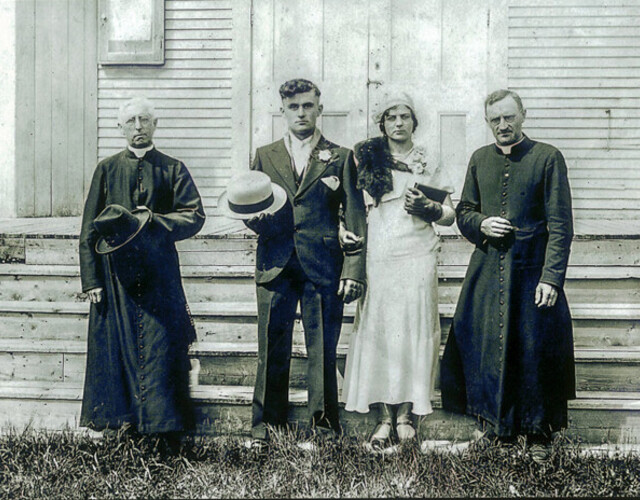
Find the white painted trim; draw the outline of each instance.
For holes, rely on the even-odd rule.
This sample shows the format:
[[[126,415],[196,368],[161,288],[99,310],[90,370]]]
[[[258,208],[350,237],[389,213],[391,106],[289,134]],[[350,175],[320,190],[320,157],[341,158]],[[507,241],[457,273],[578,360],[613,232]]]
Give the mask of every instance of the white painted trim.
[[[251,108],[252,96],[251,89],[252,47],[252,22],[253,0],[235,0],[233,6],[233,43],[232,47],[233,59],[232,86],[233,90],[232,103],[233,114],[232,121],[232,171],[237,172],[249,168],[251,151]]]
[[[16,4],[17,0],[0,0],[0,47],[4,47],[0,54],[0,215],[13,218],[17,217],[16,204],[16,146],[15,141],[16,125]]]

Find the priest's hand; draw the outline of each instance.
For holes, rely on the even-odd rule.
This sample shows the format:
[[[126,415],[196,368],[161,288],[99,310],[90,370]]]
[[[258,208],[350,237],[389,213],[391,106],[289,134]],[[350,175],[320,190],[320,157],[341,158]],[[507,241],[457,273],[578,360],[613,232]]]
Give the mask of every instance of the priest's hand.
[[[537,286],[535,292],[535,305],[540,308],[544,308],[545,307],[549,308],[554,306],[557,300],[558,295],[558,291],[556,287],[552,285],[546,283],[540,282]]]
[[[360,282],[350,279],[341,279],[339,287],[337,294],[343,298],[343,302],[347,303],[347,304],[357,299],[362,296],[364,289],[364,284]]]
[[[103,289],[102,287],[98,287],[87,291],[88,298],[90,302],[91,303],[96,304],[102,301],[103,297]]]
[[[489,217],[482,221],[480,228],[481,232],[485,235],[489,237],[496,238],[501,238],[505,236],[515,229],[515,227],[511,225],[511,222],[504,218],[495,216],[493,217]]]

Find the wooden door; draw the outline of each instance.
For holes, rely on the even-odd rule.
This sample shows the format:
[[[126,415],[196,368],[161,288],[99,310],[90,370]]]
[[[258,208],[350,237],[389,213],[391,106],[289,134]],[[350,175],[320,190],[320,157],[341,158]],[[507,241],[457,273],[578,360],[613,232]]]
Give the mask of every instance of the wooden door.
[[[368,0],[273,0],[272,2],[254,1],[253,5],[252,150],[282,137],[285,130],[285,124],[280,113],[280,99],[277,88],[285,81],[294,78],[306,78],[317,84],[321,91],[321,101],[324,105],[324,112],[318,123],[327,138],[343,146],[350,147],[365,136],[367,119],[368,23]]]
[[[17,216],[60,216],[79,215],[82,211],[85,190],[96,164],[97,79],[96,58],[96,31],[97,15],[96,0],[21,0],[16,3],[17,38],[16,43],[16,163],[18,167],[17,192]]]
[[[405,90],[413,97],[420,124],[414,139],[428,148],[434,161],[440,161],[449,172],[458,198],[469,157],[474,150],[491,139],[484,121],[483,101],[488,91],[506,85],[506,65],[502,63],[506,49],[505,0],[367,0],[346,1],[342,0],[275,0],[271,2],[254,2],[253,44],[252,115],[253,149],[281,137],[284,127],[279,110],[278,86],[287,79],[298,77],[308,78],[320,85],[325,112],[319,125],[328,138],[348,147],[368,136],[379,135],[379,130],[370,117],[389,94]]]
[[[492,39],[497,31],[491,27],[505,14],[497,8],[493,15],[489,6],[500,7],[501,2],[483,0],[372,0],[370,16],[371,23],[369,77],[372,83],[369,88],[370,107],[375,110],[388,94],[404,90],[413,97],[419,122],[415,135],[415,141],[423,144],[431,154],[432,161],[439,161],[448,172],[456,191],[454,198],[459,198],[469,157],[474,150],[488,141],[487,128],[484,121],[483,102],[488,90],[488,85],[498,85],[505,72],[488,57],[496,57],[503,48]],[[371,126],[370,133],[377,133],[377,127]],[[506,32],[501,35],[506,42]]]

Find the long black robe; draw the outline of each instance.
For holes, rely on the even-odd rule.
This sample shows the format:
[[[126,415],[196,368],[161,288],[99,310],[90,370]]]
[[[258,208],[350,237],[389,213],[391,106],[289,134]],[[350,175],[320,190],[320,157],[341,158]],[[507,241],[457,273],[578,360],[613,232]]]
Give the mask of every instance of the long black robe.
[[[441,387],[444,409],[481,417],[491,425],[499,436],[519,434],[547,434],[567,426],[567,400],[575,398],[575,377],[572,324],[563,288],[573,231],[570,193],[564,157],[552,146],[526,138],[506,156],[496,145],[490,145],[477,150],[471,157],[460,202],[457,208],[457,223],[463,235],[475,245],[458,302],[441,367]],[[518,228],[512,235],[501,240],[488,238],[480,231],[480,223],[489,216],[503,216]],[[534,303],[535,289],[540,280],[558,288],[559,294],[556,306],[540,310]]]
[[[139,433],[151,433],[187,430],[193,426],[194,420],[188,385],[189,373],[188,347],[195,339],[195,333],[182,285],[175,242],[195,235],[204,224],[205,216],[200,195],[187,169],[183,163],[152,148],[140,161],[130,150],[125,150],[100,162],[95,171],[84,209],[80,239],[80,257],[82,288],[85,292],[97,287],[104,287],[104,297],[101,303],[91,305],[89,324],[87,362],[80,425],[99,430],[118,427],[126,423],[132,424]],[[121,256],[96,254],[95,247],[98,235],[92,225],[93,220],[108,204],[119,204],[130,210],[146,205],[152,212],[152,219],[143,236],[152,243],[136,253],[133,267],[127,272],[119,265]]]

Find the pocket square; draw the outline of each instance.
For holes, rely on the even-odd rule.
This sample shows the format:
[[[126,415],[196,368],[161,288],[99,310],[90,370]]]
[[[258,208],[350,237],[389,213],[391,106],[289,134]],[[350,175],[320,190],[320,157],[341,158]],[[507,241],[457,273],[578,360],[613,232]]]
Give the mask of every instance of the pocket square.
[[[333,191],[335,191],[339,188],[340,184],[340,181],[338,177],[334,175],[335,176],[330,176],[320,179],[327,187]]]

